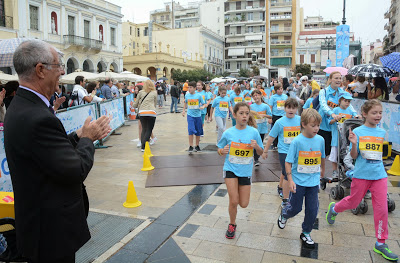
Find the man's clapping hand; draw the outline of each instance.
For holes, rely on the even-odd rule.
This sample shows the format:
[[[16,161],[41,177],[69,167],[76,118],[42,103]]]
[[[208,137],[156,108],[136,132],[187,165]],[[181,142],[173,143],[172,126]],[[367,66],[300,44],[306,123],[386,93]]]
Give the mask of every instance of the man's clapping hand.
[[[93,121],[91,121],[91,117],[88,117],[85,121],[83,127],[76,132],[79,138],[87,137],[88,138],[93,141],[99,140],[104,138],[105,137],[111,132],[110,122],[111,118],[107,116],[103,116],[98,119]]]

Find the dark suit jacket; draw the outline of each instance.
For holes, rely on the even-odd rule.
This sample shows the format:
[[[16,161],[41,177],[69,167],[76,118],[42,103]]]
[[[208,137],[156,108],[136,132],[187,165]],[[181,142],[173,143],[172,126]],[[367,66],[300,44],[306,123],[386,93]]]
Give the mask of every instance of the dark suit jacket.
[[[41,99],[33,93],[20,88],[7,111],[4,124],[5,148],[14,191],[17,241],[18,248],[25,257],[39,261],[61,258],[73,255],[78,249],[90,239],[90,235],[86,219],[84,204],[82,194],[82,184],[91,169],[94,159],[94,147],[91,139],[85,138],[75,141],[72,134],[67,136],[62,124]]]
[[[62,93],[60,97],[66,96],[66,100],[60,105],[59,110],[68,108],[69,95],[65,93]],[[50,103],[53,107],[55,99],[55,97],[58,95],[54,94],[50,99]]]

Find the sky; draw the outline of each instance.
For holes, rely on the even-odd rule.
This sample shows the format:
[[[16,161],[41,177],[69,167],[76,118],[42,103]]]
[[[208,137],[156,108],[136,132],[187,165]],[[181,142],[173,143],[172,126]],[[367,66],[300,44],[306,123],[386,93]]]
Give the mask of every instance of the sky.
[[[384,13],[389,9],[391,0],[346,0],[346,22],[350,27],[351,32],[354,32],[356,40],[361,40],[364,46],[379,39],[382,41],[386,33],[384,26],[389,20],[384,18]],[[136,23],[144,23],[149,21],[150,15],[150,11],[157,9],[163,9],[165,0],[106,0],[122,7],[123,21],[130,21]],[[332,20],[336,22],[341,22],[343,15],[343,0],[300,0],[300,5],[304,10],[304,17],[321,15],[326,20]],[[176,0],[182,4],[187,4],[189,0]]]

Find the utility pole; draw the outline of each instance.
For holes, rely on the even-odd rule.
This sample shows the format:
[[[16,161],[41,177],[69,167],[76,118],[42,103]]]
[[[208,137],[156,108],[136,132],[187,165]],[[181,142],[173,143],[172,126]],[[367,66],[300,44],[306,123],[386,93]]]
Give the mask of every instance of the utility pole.
[[[343,16],[342,23],[343,25],[346,24],[345,11],[346,4],[346,0],[343,0]]]

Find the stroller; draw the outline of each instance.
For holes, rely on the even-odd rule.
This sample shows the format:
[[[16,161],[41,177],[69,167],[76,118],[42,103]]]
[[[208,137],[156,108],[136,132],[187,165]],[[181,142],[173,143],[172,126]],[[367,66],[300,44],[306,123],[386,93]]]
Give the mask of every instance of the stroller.
[[[345,197],[345,189],[350,189],[351,183],[352,181],[351,176],[348,176],[347,172],[349,169],[345,166],[344,159],[347,154],[350,143],[348,139],[349,133],[349,129],[353,130],[358,127],[363,125],[363,121],[360,119],[347,119],[341,124],[337,125],[338,131],[338,154],[337,158],[338,162],[338,178],[322,178],[320,184],[320,188],[325,191],[327,183],[339,182],[336,186],[331,188],[330,193],[331,197],[336,200],[339,200]],[[368,205],[364,197],[356,208],[351,210],[353,214],[357,215],[360,213],[365,214],[368,210]],[[395,204],[394,200],[390,198],[389,193],[387,194],[388,208],[388,212],[391,212],[395,210]]]

